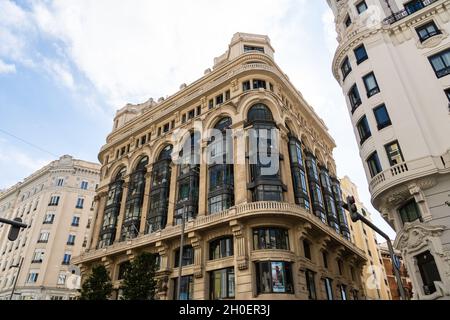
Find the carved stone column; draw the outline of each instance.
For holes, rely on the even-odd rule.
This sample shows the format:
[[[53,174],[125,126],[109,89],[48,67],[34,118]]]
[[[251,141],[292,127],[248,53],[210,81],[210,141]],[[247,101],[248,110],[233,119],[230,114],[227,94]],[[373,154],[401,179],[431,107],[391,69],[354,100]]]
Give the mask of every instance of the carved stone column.
[[[128,194],[128,190],[129,186],[130,176],[127,176],[123,185],[122,197],[121,201],[121,205],[118,217],[116,233],[115,242],[119,242],[122,229],[123,222],[125,213],[126,202]]]
[[[151,164],[147,166],[147,172],[145,176],[145,180],[144,195],[142,209],[141,215],[140,228],[139,232],[140,234],[144,234],[145,232],[147,220],[148,211],[150,200],[150,193],[151,181],[152,171],[153,165]]]
[[[208,183],[207,172],[207,141],[202,141],[201,146],[201,158],[200,163],[199,186],[199,203],[198,216],[205,216],[207,212],[207,198],[208,192],[207,187]]]
[[[168,213],[167,222],[167,226],[172,226],[174,222],[174,214],[175,208],[174,204],[176,200],[177,179],[178,171],[177,165],[172,162],[171,165],[171,176],[169,196]]]
[[[101,227],[103,223],[104,214],[106,202],[108,194],[108,192],[106,191],[101,191],[96,195],[94,200],[99,204],[96,207],[96,212],[95,219],[93,227],[92,237],[90,249],[95,250],[98,244]]]
[[[232,126],[234,133],[233,139],[234,161],[234,183],[235,203],[236,205],[248,203],[247,195],[248,195],[247,185],[248,177],[247,172],[246,149],[246,140],[243,123],[239,123]]]
[[[247,244],[245,240],[244,231],[244,226],[236,221],[238,220],[234,220],[229,222],[234,236],[234,248],[237,265],[239,270],[245,270],[249,268],[249,258],[247,252]]]
[[[280,160],[280,164],[281,178],[282,182],[287,186],[287,192],[284,193],[286,202],[294,204],[295,203],[294,190],[290,163],[290,159],[288,145],[289,139],[286,133],[280,132],[281,135],[280,140],[281,144],[279,150],[280,153],[283,157],[283,161]]]
[[[189,233],[188,237],[191,241],[191,244],[193,248],[194,252],[194,274],[195,278],[202,278],[203,276],[203,268],[204,270],[203,261],[202,250],[203,248],[201,240],[202,240],[201,236],[196,232],[193,232]]]
[[[419,207],[422,214],[422,218],[424,222],[428,222],[432,220],[432,216],[426,201],[425,195],[422,189],[416,184],[412,184],[408,186],[409,190],[409,191],[414,197],[416,202]]]

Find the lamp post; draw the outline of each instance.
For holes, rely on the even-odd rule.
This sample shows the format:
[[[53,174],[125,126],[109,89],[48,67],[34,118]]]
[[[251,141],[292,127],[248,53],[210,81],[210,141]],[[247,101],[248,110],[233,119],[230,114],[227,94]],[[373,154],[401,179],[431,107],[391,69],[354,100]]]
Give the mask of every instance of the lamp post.
[[[17,283],[20,273],[23,263],[24,258],[22,256],[18,265],[14,265],[10,267],[18,268],[18,271],[16,277],[14,281],[14,284],[11,293],[9,301],[13,299],[13,297]]]

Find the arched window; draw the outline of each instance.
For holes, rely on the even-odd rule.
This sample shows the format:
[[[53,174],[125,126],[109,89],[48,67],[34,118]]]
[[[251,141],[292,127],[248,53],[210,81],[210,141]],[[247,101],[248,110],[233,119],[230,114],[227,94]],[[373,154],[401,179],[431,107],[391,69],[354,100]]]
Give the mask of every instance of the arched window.
[[[307,151],[306,156],[306,163],[308,179],[310,192],[313,208],[314,214],[321,219],[323,223],[327,223],[327,217],[325,213],[325,208],[323,195],[322,190],[320,185],[318,169],[317,165],[317,161],[313,154]]]
[[[148,157],[143,157],[139,162],[131,176],[128,190],[127,199],[125,210],[125,216],[121,232],[121,241],[128,239],[137,237],[139,233],[142,208],[144,198],[145,182],[145,176],[147,172]]]
[[[183,215],[186,220],[191,220],[196,218],[198,212],[199,190],[199,174],[200,152],[200,133],[194,131],[185,142],[182,150],[179,155],[180,155],[179,173],[177,180],[178,187],[177,197],[177,201],[175,209],[175,224],[181,224]]]
[[[106,203],[102,225],[100,232],[99,239],[98,247],[101,248],[112,245],[115,239],[118,218],[120,210],[123,190],[124,177],[126,173],[126,168],[122,168],[116,176],[111,184],[110,184]]]
[[[280,174],[280,168],[278,146],[278,141],[273,139],[278,139],[278,132],[272,114],[267,106],[263,104],[255,104],[248,112],[248,122],[252,127],[249,132],[249,158],[251,178],[249,187],[253,195],[253,201],[282,201],[282,193],[285,188],[281,181]]]
[[[331,181],[332,183],[332,187],[335,200],[339,223],[341,233],[346,239],[350,241],[351,239],[348,223],[345,210],[343,207],[344,201],[343,203],[342,192],[339,180],[336,178],[332,178]]]
[[[310,209],[310,202],[308,192],[307,182],[304,164],[304,159],[301,142],[293,136],[289,134],[289,150],[291,169],[293,184],[295,200],[296,203],[304,208],[309,211]]]
[[[234,175],[232,142],[230,128],[232,123],[231,118],[225,117],[218,122],[214,128],[215,130],[214,134],[210,139],[208,147],[208,161],[209,181],[208,204],[208,210],[209,214],[221,212],[228,209],[234,205]]]
[[[172,145],[167,145],[161,152],[157,160],[153,166],[151,185],[149,210],[147,218],[146,233],[150,233],[159,230],[164,229],[167,223],[168,207],[169,202],[168,202],[170,190],[171,171],[172,153],[173,149]]]

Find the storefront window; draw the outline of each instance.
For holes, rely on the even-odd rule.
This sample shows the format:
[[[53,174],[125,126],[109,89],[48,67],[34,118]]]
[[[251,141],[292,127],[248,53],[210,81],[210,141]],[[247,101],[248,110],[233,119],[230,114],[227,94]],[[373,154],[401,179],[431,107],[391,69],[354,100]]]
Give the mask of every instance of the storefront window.
[[[288,293],[293,294],[294,292],[292,274],[292,268],[291,263],[287,262],[272,262],[260,262],[255,264],[256,269],[257,289],[257,294],[272,293]]]
[[[210,296],[211,300],[229,299],[233,299],[235,296],[235,277],[234,268],[228,268],[211,272],[210,277]]]

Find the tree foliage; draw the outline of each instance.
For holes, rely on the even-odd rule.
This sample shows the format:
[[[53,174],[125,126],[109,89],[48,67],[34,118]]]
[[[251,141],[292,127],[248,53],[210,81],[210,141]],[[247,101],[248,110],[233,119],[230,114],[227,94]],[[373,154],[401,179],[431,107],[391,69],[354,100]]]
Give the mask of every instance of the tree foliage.
[[[82,286],[80,300],[107,300],[111,295],[113,287],[110,277],[106,268],[102,265],[98,265],[93,268],[91,273]]]
[[[156,286],[155,274],[156,270],[156,257],[152,254],[144,252],[137,256],[127,267],[124,274],[123,284],[122,287],[124,300],[153,300],[154,298]]]

